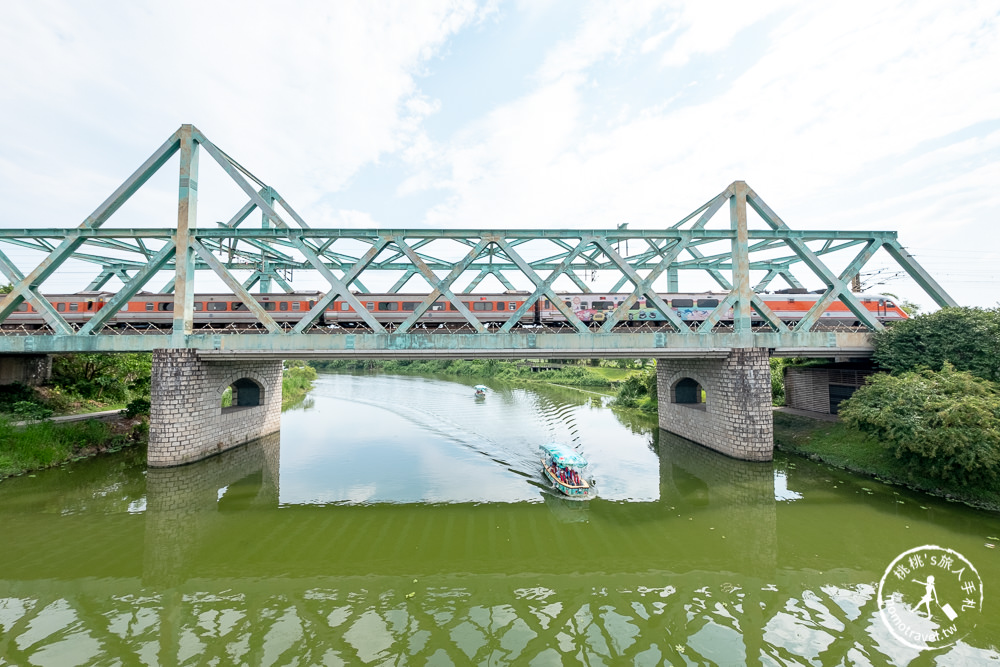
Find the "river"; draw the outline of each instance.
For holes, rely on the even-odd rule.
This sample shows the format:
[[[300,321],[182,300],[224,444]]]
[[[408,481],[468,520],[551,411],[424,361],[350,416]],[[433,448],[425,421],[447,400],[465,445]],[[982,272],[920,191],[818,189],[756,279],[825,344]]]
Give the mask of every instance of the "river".
[[[82,461],[0,483],[0,665],[657,665],[664,664],[963,665],[1000,663],[1000,539],[1000,517],[792,457],[765,464],[734,461],[659,430],[652,421],[614,413],[599,394],[559,387],[491,385],[486,399],[475,399],[470,382],[410,376],[323,374],[302,406],[284,412],[280,434],[190,466],[146,471],[141,451]],[[555,496],[541,477],[536,445],[551,440],[573,445],[588,458],[600,496],[582,504]]]

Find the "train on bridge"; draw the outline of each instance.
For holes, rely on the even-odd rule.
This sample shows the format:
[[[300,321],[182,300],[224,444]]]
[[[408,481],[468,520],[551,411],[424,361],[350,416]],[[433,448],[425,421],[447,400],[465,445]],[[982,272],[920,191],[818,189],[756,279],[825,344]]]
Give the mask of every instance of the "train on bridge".
[[[169,293],[139,293],[125,304],[105,324],[110,327],[169,328],[173,321],[174,295]],[[194,299],[194,325],[201,328],[220,325],[253,326],[258,320],[248,306],[232,294],[195,294]],[[502,325],[528,300],[529,292],[508,291],[503,293],[472,293],[455,295],[482,324]],[[381,293],[353,293],[353,297],[381,324],[403,323],[425,299],[427,294]],[[629,297],[626,293],[582,293],[558,293],[564,304],[584,324],[602,323]],[[254,298],[277,323],[295,323],[313,308],[324,293],[312,292],[254,294]],[[103,291],[45,296],[57,312],[71,324],[83,324],[110,301],[115,293]],[[681,320],[693,327],[706,320],[726,295],[709,292],[665,293],[659,295]],[[786,324],[795,324],[815,305],[822,293],[790,289],[758,295],[772,312]],[[563,328],[568,324],[566,316],[547,298],[540,298],[521,314],[520,324]],[[424,327],[460,326],[469,322],[453,303],[443,298],[434,301],[418,321]],[[346,300],[334,299],[316,322],[321,326],[351,328],[364,326],[364,320]],[[857,299],[880,321],[886,323],[906,319],[907,315],[889,295],[874,294],[856,294]],[[620,320],[623,326],[637,326],[643,323],[665,323],[668,318],[650,301],[638,299]],[[1,323],[4,328],[39,329],[46,325],[43,316],[27,302],[23,302]],[[861,324],[843,302],[836,300],[821,314],[819,322],[855,326]],[[722,325],[732,322],[732,308],[719,319]]]

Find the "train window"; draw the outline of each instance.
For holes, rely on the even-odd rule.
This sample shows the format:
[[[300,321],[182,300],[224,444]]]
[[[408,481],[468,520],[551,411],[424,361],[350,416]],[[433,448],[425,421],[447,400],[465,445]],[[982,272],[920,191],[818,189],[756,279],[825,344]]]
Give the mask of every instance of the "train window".
[[[432,304],[429,309],[431,311],[442,311],[446,309],[447,305],[444,301],[439,299]]]
[[[174,302],[160,302],[156,304],[159,311],[173,311],[174,307]]]
[[[606,311],[614,309],[614,304],[610,301],[594,301],[593,304],[593,309]]]
[[[512,311],[517,309],[516,308],[517,306],[516,302],[509,302],[508,305],[508,309]]]
[[[501,311],[505,310],[506,308],[506,303],[504,302],[497,302],[496,305],[496,310]]]
[[[589,302],[581,301],[580,304],[580,308],[583,309],[589,309]]]
[[[292,311],[296,311],[300,310],[301,302],[295,301],[293,302],[292,303]]]
[[[340,307],[341,305],[341,311],[348,311],[350,307],[348,303],[346,302],[341,302]]]
[[[697,299],[697,307],[702,308],[713,308],[717,306],[719,302],[717,299]]]
[[[458,310],[455,304],[449,302],[448,307],[449,310],[453,312],[457,311]]]
[[[410,312],[414,311],[417,305],[417,302],[402,302],[402,310]]]
[[[247,310],[247,306],[241,302],[230,302],[230,311],[236,311]]]
[[[155,308],[155,303],[151,302],[145,302],[145,311],[153,311]],[[76,304],[70,304],[70,310],[76,310]]]
[[[203,311],[204,309],[204,303],[202,302],[194,302],[193,307],[194,311]]]
[[[552,307],[552,305],[550,301],[546,299],[544,303],[544,308],[547,309],[551,309]]]
[[[894,302],[890,301],[886,301],[885,304],[886,306],[890,308],[894,308],[895,306]]]
[[[224,302],[207,302],[207,310],[212,311],[223,311],[227,310],[227,304]]]
[[[310,310],[315,307],[316,303],[316,301],[310,301],[309,300],[308,305],[309,310]]]
[[[276,309],[276,303],[274,302],[266,302],[262,303],[263,306],[265,311],[275,311]]]
[[[373,311],[374,309],[374,302],[366,302],[366,307],[368,311]]]
[[[64,312],[66,308],[66,304],[61,302],[56,304],[56,310],[60,312]],[[21,310],[20,305],[19,305],[18,309]]]
[[[570,301],[565,301],[565,306],[568,308],[572,308],[572,302]]]
[[[692,307],[693,305],[693,299],[673,299],[670,304],[673,308]]]
[[[22,303],[18,305],[17,310],[23,312],[23,311],[27,311],[28,307],[28,305],[26,302],[22,302]]]
[[[377,310],[382,312],[389,311],[399,311],[399,302],[378,302]]]
[[[283,311],[287,311],[288,309],[288,302],[283,301],[281,302],[280,303],[280,310]]]
[[[489,311],[493,310],[493,306],[492,302],[479,301],[473,303],[473,309],[477,311]]]

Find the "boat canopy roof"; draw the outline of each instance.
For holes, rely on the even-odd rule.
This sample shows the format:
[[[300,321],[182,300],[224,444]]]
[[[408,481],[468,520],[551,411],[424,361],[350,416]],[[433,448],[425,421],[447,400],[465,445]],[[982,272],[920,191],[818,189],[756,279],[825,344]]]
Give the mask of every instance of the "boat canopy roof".
[[[538,446],[543,455],[555,462],[556,464],[564,467],[583,468],[588,465],[586,459],[569,446],[558,443],[549,443]]]
[[[479,390],[487,390],[487,387],[484,385],[479,384],[481,385],[475,385],[474,389]]]

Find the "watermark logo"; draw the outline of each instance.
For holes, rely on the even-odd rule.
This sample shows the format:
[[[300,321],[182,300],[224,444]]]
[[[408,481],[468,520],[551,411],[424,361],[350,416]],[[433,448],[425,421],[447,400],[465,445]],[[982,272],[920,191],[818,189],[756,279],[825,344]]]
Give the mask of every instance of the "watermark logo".
[[[879,583],[878,602],[881,618],[888,629],[901,643],[916,649],[936,649],[950,646],[969,633],[976,625],[982,612],[983,600],[983,585],[979,573],[969,560],[956,551],[934,545],[925,545],[903,552],[888,566]]]

